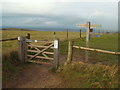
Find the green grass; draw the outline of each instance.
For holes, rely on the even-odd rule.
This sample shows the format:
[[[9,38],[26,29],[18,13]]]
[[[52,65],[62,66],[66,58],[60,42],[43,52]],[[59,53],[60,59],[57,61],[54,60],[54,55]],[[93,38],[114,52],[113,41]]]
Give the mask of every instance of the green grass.
[[[25,66],[30,65],[28,63],[24,63],[20,61],[19,62],[18,55],[17,51],[12,51],[8,54],[3,54],[2,57],[2,76],[3,74],[2,82],[5,83],[13,78],[12,76],[14,76],[14,73],[22,71],[22,70]]]
[[[100,38],[96,37],[91,37],[90,42],[90,47],[93,48],[106,50],[113,51],[118,51],[118,34],[104,34],[103,36],[102,34]],[[2,33],[3,40],[5,38],[7,38],[22,36],[26,36],[27,33],[30,33],[31,35],[31,39],[44,40],[54,40],[54,37],[53,32],[36,31],[13,31],[15,30],[11,31],[8,30],[4,31]],[[105,54],[96,52],[90,52],[90,59],[92,59],[92,61],[101,62],[105,64],[112,64],[117,63],[118,59],[118,56],[116,55]],[[65,54],[67,55],[68,42],[65,40],[67,39],[66,36],[66,32],[56,32],[56,36],[59,38],[60,38],[61,43],[60,44],[60,52],[61,54]],[[3,42],[2,45],[3,45],[2,48],[3,52],[2,52],[3,54],[8,53],[8,55],[11,51],[15,50],[14,51],[18,49],[18,45],[17,41],[6,41],[8,42]],[[83,37],[86,34],[83,34],[82,38],[81,40],[79,37],[79,33],[77,32],[69,32],[69,39],[72,40],[70,39],[74,40],[74,45],[81,46],[86,46],[85,37]],[[74,48],[74,55],[77,54],[76,56],[80,56],[78,54],[80,53],[76,53],[76,51]],[[80,52],[85,53],[85,52],[80,50]]]
[[[104,34],[106,35],[102,35],[100,38],[96,37],[91,37],[90,42],[90,47],[92,48],[105,50],[118,52],[116,51],[118,51],[118,34]],[[90,54],[89,55],[90,60],[93,61],[100,62],[106,64],[114,64],[118,63],[118,55],[114,55],[102,53],[89,51]],[[74,40],[74,45],[80,46],[84,46],[85,48],[86,45],[85,38],[81,38],[83,39],[78,39]],[[82,51],[80,52],[84,53],[86,52]]]
[[[54,37],[53,33],[55,32],[50,31],[52,32],[46,31],[47,32],[43,31],[20,31],[8,30],[4,30],[6,31],[2,31],[2,39],[8,38],[12,38],[20,36],[26,36],[28,32],[29,33],[31,34],[31,39],[34,40],[52,40],[53,42],[54,38]],[[7,51],[7,52],[12,50],[9,49],[16,49],[17,51],[17,45],[18,47],[17,42],[18,41],[6,41],[8,42],[3,42],[2,44],[3,46],[1,47],[5,50],[2,51]],[[59,40],[62,41],[63,41],[67,39],[66,34],[66,32],[56,32],[56,36],[61,39]],[[76,37],[76,40],[79,36],[79,33],[77,32],[69,32],[69,39],[75,39]]]
[[[3,58],[2,56],[3,69],[2,67],[3,73],[3,82],[6,82],[11,79],[15,72],[17,71],[21,71],[20,69],[24,67],[25,66],[27,65],[22,63],[21,63],[18,58],[18,44],[17,40],[13,41],[10,41],[2,42],[2,47],[0,47],[2,50],[2,54]],[[29,33],[31,34],[31,39],[34,40],[34,39],[39,40],[52,40],[52,41],[54,40],[54,36],[53,33],[55,32],[51,32],[37,31],[20,31],[12,30],[8,31],[10,30],[4,30],[6,31],[2,31],[2,39],[11,38],[17,37],[20,36],[26,36],[28,32]],[[57,37],[59,37],[62,42],[65,40],[66,40],[66,32],[56,32]],[[70,37],[69,37],[70,39],[79,37],[79,33],[73,32],[74,33],[70,32],[69,33]],[[0,33],[1,35],[1,31]]]
[[[71,63],[73,64],[69,64],[60,68],[59,68],[57,72],[59,72],[62,78],[63,79],[61,83],[61,87],[66,88],[118,88],[118,65],[106,66],[107,65],[97,64],[88,64],[80,62],[79,63],[75,62]]]
[[[77,64],[79,65],[73,66],[77,68],[75,69],[68,65],[65,70],[61,73],[63,73],[64,83],[66,87],[106,87],[103,85],[108,85],[106,86],[110,88],[110,84],[108,84],[110,78],[107,77],[105,77],[100,78],[101,73],[103,74],[101,70],[101,69],[100,70],[100,72],[96,72],[99,71],[99,68],[103,68],[103,71],[106,68],[105,65],[98,65],[93,65],[94,70],[96,70],[94,75],[90,74],[92,73],[92,67],[88,64],[87,66],[86,64],[81,66],[81,64]],[[18,59],[18,45],[17,41],[8,41],[2,43],[2,53],[3,59],[2,57],[3,65],[3,81],[5,81],[9,80],[14,73],[19,70],[22,70],[20,69],[28,64],[26,64],[21,63]],[[118,35],[116,34],[107,34],[103,35],[99,38],[95,37],[91,37],[90,43],[90,47],[100,49],[112,51],[118,51]],[[2,39],[15,37],[22,36],[26,36],[27,32],[31,34],[31,39],[44,40],[54,40],[54,37],[53,32],[35,31],[11,31],[7,30],[2,32]],[[104,54],[102,53],[90,52],[90,60],[92,61],[101,62],[104,64],[110,65],[117,64],[118,58],[118,56],[114,55]],[[67,55],[68,42],[66,36],[66,32],[56,32],[56,35],[59,39],[60,37],[60,54]],[[74,40],[74,45],[82,46],[86,46],[85,43],[85,38],[84,36],[81,40],[79,37],[79,33],[77,32],[69,32],[69,38],[70,40]],[[80,56],[79,51],[80,53],[84,53],[84,51],[83,50],[74,49],[74,55],[72,55],[77,57]],[[116,82],[112,82],[111,87],[117,87],[117,86]],[[109,66],[109,71],[115,70],[114,69],[114,68]],[[84,72],[84,66],[90,71],[88,71]],[[106,82],[105,80],[105,84],[102,83],[102,79],[104,82],[104,78],[106,80],[106,78],[108,79],[107,80]],[[92,77],[94,79],[90,79],[90,80],[88,79]],[[114,79],[112,78],[113,81],[118,79]],[[73,71],[69,72],[69,69]],[[81,69],[77,71],[76,71],[77,69]],[[106,71],[106,72],[110,74],[111,72],[110,73]],[[85,35],[83,32],[83,36]],[[69,83],[72,82],[72,84]],[[90,67],[91,69],[89,70]],[[83,72],[81,72],[82,70]],[[68,74],[68,78],[67,76]],[[68,83],[67,81],[68,79]],[[73,82],[74,80],[75,82]],[[84,55],[83,56],[84,58]],[[73,59],[74,61],[74,58]],[[76,78],[76,81],[75,80]],[[73,86],[70,86],[71,85]],[[107,84],[106,83],[107,82]]]
[[[12,31],[7,30],[6,31],[2,31],[2,38],[9,38],[13,37],[24,36],[28,33],[32,34],[31,35],[32,40],[33,39],[42,40],[54,40],[54,34],[53,36],[54,32],[52,31],[18,31],[10,30]],[[64,32],[58,31],[57,33],[56,31],[56,35],[59,39],[60,37],[61,42],[63,40],[66,40],[67,39],[66,34],[66,32]],[[79,33],[77,32],[69,32],[69,39],[78,38],[79,37]]]
[[[91,37],[90,40],[90,45],[88,45],[92,48],[96,48],[105,50],[114,51],[118,51],[118,34],[104,34],[106,35],[101,35],[101,37],[100,38],[96,37]],[[86,38],[81,38],[83,39],[77,39],[74,41],[74,45],[82,46],[86,46],[85,39]]]

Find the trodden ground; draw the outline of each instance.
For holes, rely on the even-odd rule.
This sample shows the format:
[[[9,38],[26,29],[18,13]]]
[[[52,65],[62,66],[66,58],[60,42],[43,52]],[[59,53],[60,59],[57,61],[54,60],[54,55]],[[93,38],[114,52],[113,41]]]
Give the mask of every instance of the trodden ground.
[[[27,67],[25,67],[25,69],[21,72],[15,74],[13,79],[10,81],[5,85],[3,85],[3,88],[55,88],[59,87],[59,86],[61,82],[61,77],[60,79],[59,74],[50,72],[50,70],[51,66],[49,65],[43,65],[35,64],[31,64]]]

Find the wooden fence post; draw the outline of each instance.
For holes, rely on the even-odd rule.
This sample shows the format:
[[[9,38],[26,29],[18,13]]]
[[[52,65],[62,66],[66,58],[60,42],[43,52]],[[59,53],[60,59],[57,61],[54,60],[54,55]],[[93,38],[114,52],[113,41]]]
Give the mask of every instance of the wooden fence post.
[[[26,38],[29,39],[30,39],[30,33],[27,33]],[[27,42],[28,45],[31,45],[29,44],[31,43]],[[30,49],[30,46],[28,46],[28,49]]]
[[[21,36],[19,36],[18,39],[18,46],[19,58],[20,61],[27,61],[27,49],[26,38]]]
[[[72,62],[73,54],[73,41],[69,41],[68,46],[68,51],[67,64],[68,64]]]
[[[54,32],[54,38],[56,38],[56,32]]]
[[[55,39],[54,42],[54,67],[57,69],[59,65],[59,39]]]
[[[27,33],[26,38],[29,39],[30,39],[30,33]]]
[[[66,29],[67,31],[67,41],[68,39],[68,29]]]

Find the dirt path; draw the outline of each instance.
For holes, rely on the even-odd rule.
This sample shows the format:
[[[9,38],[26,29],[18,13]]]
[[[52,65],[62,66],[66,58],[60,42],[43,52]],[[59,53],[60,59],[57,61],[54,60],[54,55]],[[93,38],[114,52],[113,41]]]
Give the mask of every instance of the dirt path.
[[[19,74],[17,73],[12,81],[9,82],[3,87],[8,88],[57,88],[61,82],[61,79],[57,73],[52,73],[48,70],[52,67],[49,65],[44,65],[32,64],[27,67],[21,72]]]
[[[3,85],[3,88],[54,88],[61,87],[60,84],[62,80],[61,79],[60,75],[58,73],[54,73],[50,72],[50,68],[53,66],[49,65],[45,65],[35,64],[32,64],[28,65],[23,69],[22,70],[17,72],[13,77],[12,75],[13,79]],[[60,55],[61,59],[60,57],[60,64],[62,64],[66,61],[67,55]]]
[[[26,65],[25,69],[20,72],[15,74],[13,80],[12,80],[8,82],[6,83],[8,84],[3,85],[3,88],[56,88],[61,87],[61,83],[62,81],[60,75],[58,73],[54,73],[50,72],[50,68],[53,66],[48,65],[32,64],[31,64],[27,66]],[[84,60],[84,56],[83,53],[79,53],[79,51],[76,51],[76,53],[74,53],[74,58],[73,56],[74,61],[79,61],[77,60],[81,61]],[[67,55],[60,55],[61,59],[60,57],[60,64],[62,64],[66,61]]]

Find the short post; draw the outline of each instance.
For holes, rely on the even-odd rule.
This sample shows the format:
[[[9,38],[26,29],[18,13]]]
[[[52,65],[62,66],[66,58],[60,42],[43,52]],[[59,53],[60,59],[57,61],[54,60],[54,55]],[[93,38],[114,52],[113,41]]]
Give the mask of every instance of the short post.
[[[30,33],[27,33],[26,38],[29,39],[30,39]],[[29,44],[31,43],[27,42],[28,45],[31,45]],[[30,46],[28,46],[28,49],[30,49]]]
[[[54,68],[56,68],[57,69],[59,65],[59,39],[55,39],[54,42]]]
[[[54,38],[56,38],[56,32],[54,32]]]
[[[80,39],[81,37],[81,28],[80,30]]]
[[[27,34],[26,38],[29,39],[30,39],[30,33],[27,33]]]
[[[69,41],[68,46],[68,55],[67,60],[67,64],[71,63],[73,58],[73,41]]]
[[[26,39],[27,38],[20,36],[18,38],[18,47],[19,59],[21,61],[26,61],[27,59],[27,50],[26,52],[27,48]]]
[[[66,29],[67,31],[67,41],[68,39],[68,29]]]

